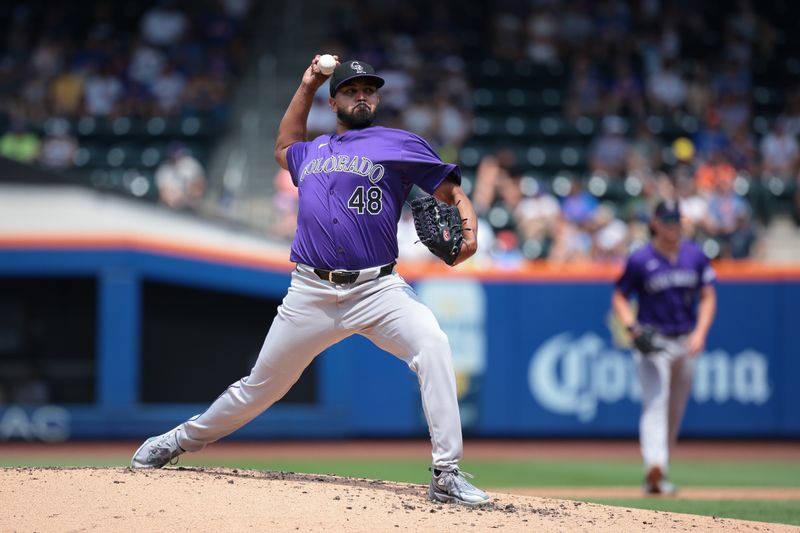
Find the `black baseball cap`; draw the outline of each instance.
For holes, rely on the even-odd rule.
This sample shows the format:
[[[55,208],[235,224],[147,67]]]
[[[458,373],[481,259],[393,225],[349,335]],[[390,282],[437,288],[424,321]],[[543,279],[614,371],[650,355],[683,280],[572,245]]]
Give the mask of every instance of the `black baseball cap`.
[[[362,61],[356,60],[350,60],[341,63],[336,67],[330,78],[330,96],[333,97],[342,84],[354,78],[370,78],[378,89],[384,85],[385,80],[376,74],[372,66]]]
[[[656,205],[654,212],[654,216],[663,222],[680,222],[681,215],[678,203],[673,200],[663,200]]]

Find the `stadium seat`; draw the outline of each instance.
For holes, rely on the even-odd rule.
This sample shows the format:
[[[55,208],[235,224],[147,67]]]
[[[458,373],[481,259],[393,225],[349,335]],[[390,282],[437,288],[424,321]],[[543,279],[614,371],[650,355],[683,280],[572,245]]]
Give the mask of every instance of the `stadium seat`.
[[[108,165],[113,168],[140,164],[139,151],[136,146],[129,143],[118,143],[120,144],[110,145],[105,157]]]
[[[105,117],[85,116],[76,120],[73,125],[73,129],[79,137],[96,137],[111,136],[111,128],[108,121]]]
[[[106,166],[105,156],[106,150],[102,144],[82,142],[75,155],[74,162],[75,166],[79,168],[93,168]]]
[[[164,145],[151,145],[143,147],[139,155],[139,164],[146,168],[156,167],[165,157]]]

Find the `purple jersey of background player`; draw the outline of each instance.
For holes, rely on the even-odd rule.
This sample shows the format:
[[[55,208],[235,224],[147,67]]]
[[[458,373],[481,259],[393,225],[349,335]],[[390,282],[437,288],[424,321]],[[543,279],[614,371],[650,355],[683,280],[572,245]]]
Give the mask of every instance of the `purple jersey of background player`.
[[[391,263],[398,256],[397,227],[403,204],[414,183],[429,194],[433,192],[447,176],[451,175],[460,183],[460,170],[456,165],[444,163],[424,139],[407,131],[377,126],[349,130],[340,135],[325,134],[309,142],[296,142],[287,149],[287,161],[292,180],[298,186],[299,202],[296,234],[291,249],[291,261],[329,270],[358,270]]]
[[[650,242],[629,256],[624,272],[615,285],[626,297],[630,297],[631,293],[636,293],[638,298],[638,323],[653,325],[661,333],[667,335],[679,335],[691,332],[696,325],[697,315],[696,305],[701,287],[715,282],[715,273],[704,253],[695,243],[685,240],[681,242],[677,260],[673,264],[657,251]]]

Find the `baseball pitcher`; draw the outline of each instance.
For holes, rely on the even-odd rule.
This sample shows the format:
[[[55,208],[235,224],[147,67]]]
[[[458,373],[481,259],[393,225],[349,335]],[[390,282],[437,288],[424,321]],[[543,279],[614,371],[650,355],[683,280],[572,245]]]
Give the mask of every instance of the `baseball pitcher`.
[[[432,444],[432,478],[428,493],[431,500],[477,505],[490,501],[488,495],[471,484],[459,468],[462,451],[462,436],[450,345],[432,313],[394,269],[398,253],[397,226],[404,201],[415,184],[434,198],[417,204],[414,211],[420,239],[447,264],[458,264],[476,253],[476,217],[472,204],[460,186],[460,169],[455,165],[444,163],[424,139],[406,131],[373,125],[384,81],[366,62],[354,60],[338,63],[330,77],[330,110],[337,115],[337,132],[306,141],[306,123],[315,93],[328,77],[320,72],[317,55],[308,66],[279,126],[274,157],[283,168],[288,169],[299,192],[297,229],[289,257],[296,263],[289,289],[278,311],[250,375],[231,385],[207,410],[162,435],[148,439],[133,455],[132,468],[160,468],[185,451],[196,451],[242,427],[282,397],[316,356],[333,344],[353,334],[362,335],[403,361],[417,374]]]

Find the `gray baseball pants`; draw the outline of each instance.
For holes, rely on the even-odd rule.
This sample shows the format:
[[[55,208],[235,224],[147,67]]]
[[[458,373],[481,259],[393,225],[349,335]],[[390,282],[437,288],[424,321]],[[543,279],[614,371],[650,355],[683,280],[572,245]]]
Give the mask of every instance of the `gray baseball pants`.
[[[689,356],[686,344],[687,337],[665,337],[657,334],[654,342],[662,349],[647,356],[638,352],[634,353],[638,377],[641,385],[642,407],[639,428],[640,444],[645,470],[657,465],[664,473],[668,471],[670,452],[676,444],[680,425],[691,390],[695,368],[695,359]]]
[[[310,267],[301,264],[293,271],[289,289],[268,332],[258,358],[250,374],[228,387],[205,412],[184,423],[178,433],[179,444],[185,451],[197,451],[240,428],[284,396],[316,356],[330,346],[354,334],[363,335],[381,348],[403,360],[418,376],[423,407],[432,441],[432,465],[438,469],[448,471],[456,467],[462,455],[463,446],[454,372],[449,342],[429,308],[422,303],[409,285],[396,273],[374,279],[380,267],[364,271],[355,284],[339,285],[320,279]]]

